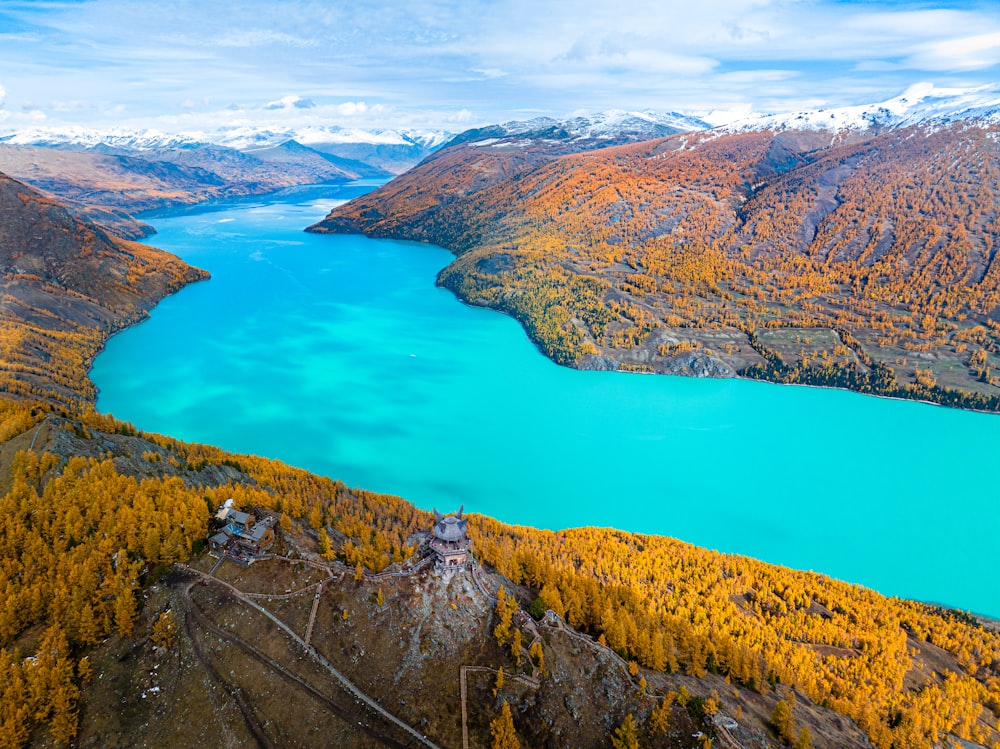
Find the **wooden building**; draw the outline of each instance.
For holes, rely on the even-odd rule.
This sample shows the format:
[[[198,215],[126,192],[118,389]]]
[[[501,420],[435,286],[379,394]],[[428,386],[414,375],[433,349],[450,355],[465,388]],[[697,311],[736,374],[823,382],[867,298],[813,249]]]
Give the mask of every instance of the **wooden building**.
[[[253,512],[244,512],[236,509],[231,498],[216,513],[214,517],[216,531],[209,539],[209,553],[218,558],[226,558],[245,566],[251,564],[270,549],[275,539],[274,525],[277,521],[277,516],[265,512],[259,520]]]

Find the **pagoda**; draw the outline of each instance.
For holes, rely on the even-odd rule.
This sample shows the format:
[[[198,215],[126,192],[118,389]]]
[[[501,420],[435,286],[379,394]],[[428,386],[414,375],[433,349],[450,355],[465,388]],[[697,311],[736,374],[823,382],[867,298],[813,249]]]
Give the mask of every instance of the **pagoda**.
[[[455,515],[444,516],[434,509],[435,521],[429,546],[435,556],[435,568],[449,579],[454,573],[465,569],[470,559],[470,548],[471,542],[467,535],[466,525],[468,521],[462,517],[464,504]]]

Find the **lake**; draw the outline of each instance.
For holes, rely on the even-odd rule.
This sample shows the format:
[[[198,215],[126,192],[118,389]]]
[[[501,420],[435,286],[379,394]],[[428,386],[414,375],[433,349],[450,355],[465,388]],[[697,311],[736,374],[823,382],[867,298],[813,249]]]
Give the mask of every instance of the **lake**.
[[[211,272],[213,277],[162,301],[147,321],[111,338],[90,374],[100,390],[98,408],[150,431],[278,459],[370,490],[404,496],[422,508],[483,513],[508,522],[554,529],[590,525],[672,536],[695,544],[860,583],[880,591],[1000,617],[1000,588],[995,579],[1000,521],[995,464],[1000,437],[1000,417],[838,391],[750,382],[570,370],[544,359],[514,320],[495,312],[466,306],[433,282],[451,253],[426,244],[302,232],[337,204],[373,188],[374,182],[300,189],[262,199],[145,216],[159,231],[149,242]]]

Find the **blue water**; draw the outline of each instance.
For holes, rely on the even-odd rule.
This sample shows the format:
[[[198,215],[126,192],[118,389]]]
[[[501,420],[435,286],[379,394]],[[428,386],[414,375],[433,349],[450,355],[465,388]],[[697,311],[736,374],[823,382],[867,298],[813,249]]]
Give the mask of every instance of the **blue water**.
[[[375,491],[398,494],[424,508],[467,509],[514,523],[550,528],[595,525],[673,536],[702,546],[742,554],[867,585],[883,592],[1000,616],[1000,587],[995,578],[1000,510],[995,475],[1000,417],[834,391],[750,382],[576,371],[556,366],[539,354],[515,321],[492,311],[467,307],[433,283],[451,254],[434,246],[353,236],[310,235],[301,231],[341,201],[372,188],[365,184],[299,190],[262,202],[246,202],[149,217],[159,233],[150,241],[213,273],[211,280],[190,286],[159,304],[149,320],[112,338],[93,366],[92,377],[100,389],[98,407],[143,429],[282,460]]]

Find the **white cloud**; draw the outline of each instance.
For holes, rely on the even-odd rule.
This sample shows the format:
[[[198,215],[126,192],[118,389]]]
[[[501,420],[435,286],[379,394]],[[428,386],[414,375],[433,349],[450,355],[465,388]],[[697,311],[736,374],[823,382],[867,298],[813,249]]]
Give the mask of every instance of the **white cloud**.
[[[964,71],[986,69],[1000,64],[1000,31],[942,40],[923,45],[907,61],[912,65],[926,70],[947,71]]]
[[[315,102],[309,98],[305,98],[295,95],[287,95],[275,101],[272,101],[264,105],[263,109],[268,110],[312,109],[316,106]]]
[[[315,40],[301,37],[296,35],[265,29],[255,28],[229,31],[216,38],[215,43],[223,47],[243,48],[265,46],[275,44],[299,47],[309,47],[315,45]]]
[[[479,75],[487,79],[495,79],[504,77],[509,74],[502,69],[496,68],[474,68],[470,71]]]
[[[0,103],[15,111],[35,102],[54,102],[40,108],[52,119],[90,124],[123,105],[134,119],[208,127],[225,117],[283,124],[371,124],[435,123],[451,127],[502,121],[532,113],[558,115],[579,108],[730,110],[752,105],[757,110],[793,109],[812,99],[839,105],[890,97],[930,73],[947,85],[976,85],[1000,78],[1000,17],[983,5],[955,5],[954,0],[870,0],[851,4],[825,0],[702,0],[697,3],[627,0],[618,4],[595,0],[427,0],[324,3],[313,0],[276,0],[272,2],[172,0],[136,4],[133,0],[91,0],[85,3],[0,3],[0,27],[31,30],[0,35],[0,66],[7,91]]]
[[[368,107],[366,103],[362,101],[357,102],[347,102],[337,105],[336,109],[339,114],[347,116],[354,116],[363,114],[368,111]]]

